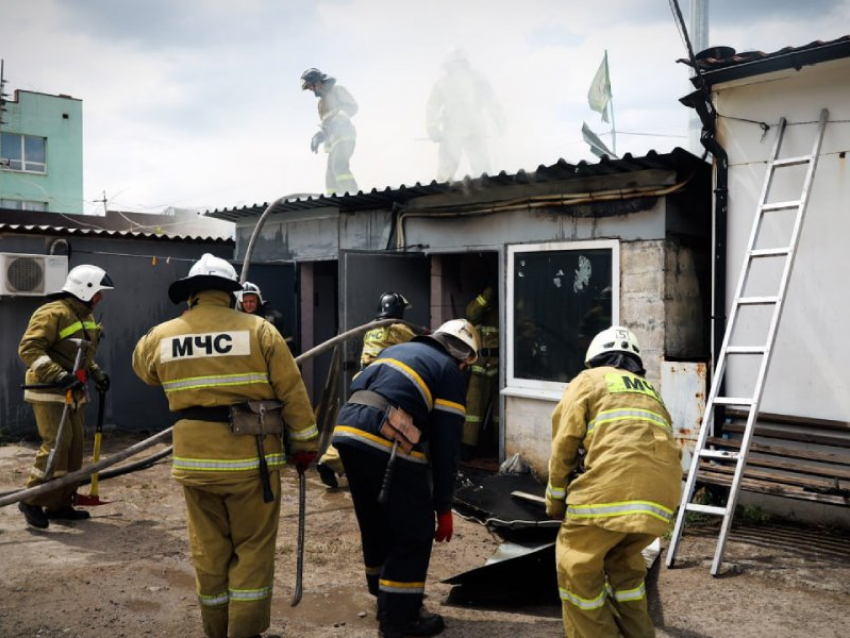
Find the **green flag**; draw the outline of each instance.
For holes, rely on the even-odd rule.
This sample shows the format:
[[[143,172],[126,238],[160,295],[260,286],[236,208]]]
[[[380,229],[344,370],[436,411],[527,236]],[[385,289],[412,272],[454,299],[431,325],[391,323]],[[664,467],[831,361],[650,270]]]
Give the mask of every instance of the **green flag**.
[[[603,122],[609,122],[607,110],[608,103],[612,97],[608,66],[607,53],[607,49],[601,63],[588,92],[588,102],[592,110],[601,113]]]

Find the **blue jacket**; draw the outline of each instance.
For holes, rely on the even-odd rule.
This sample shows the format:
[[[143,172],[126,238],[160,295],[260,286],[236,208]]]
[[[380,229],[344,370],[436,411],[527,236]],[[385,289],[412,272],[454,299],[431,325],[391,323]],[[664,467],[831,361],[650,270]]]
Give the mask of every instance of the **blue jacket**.
[[[349,391],[369,390],[380,394],[391,404],[403,409],[412,416],[414,424],[422,431],[421,442],[407,455],[399,448],[398,459],[413,469],[419,467],[424,471],[430,466],[432,471],[434,508],[438,513],[451,510],[455,481],[459,462],[463,425],[465,420],[466,380],[456,361],[437,344],[429,341],[413,341],[386,348],[352,383]],[[365,405],[346,403],[340,411],[332,442],[336,447],[354,446],[381,456],[389,455],[392,444],[379,433],[384,414],[375,408]]]

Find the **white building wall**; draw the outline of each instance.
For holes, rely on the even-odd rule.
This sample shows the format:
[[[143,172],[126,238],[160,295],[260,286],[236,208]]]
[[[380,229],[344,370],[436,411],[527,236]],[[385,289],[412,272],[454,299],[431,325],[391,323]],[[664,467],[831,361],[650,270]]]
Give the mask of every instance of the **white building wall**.
[[[810,154],[820,110],[827,107],[830,114],[783,315],[767,381],[761,411],[795,416],[850,421],[850,381],[842,371],[850,357],[850,339],[846,337],[845,320],[850,314],[850,284],[846,271],[850,222],[850,172],[846,155],[850,145],[850,61],[841,59],[796,71],[785,71],[715,86],[717,111],[722,115],[718,122],[719,141],[729,154],[729,209],[727,313],[731,305],[766,170],[766,163],[776,138],[779,118],[785,117],[788,122],[781,157]],[[779,169],[770,201],[797,199],[803,186],[801,169]],[[740,365],[729,368],[727,394],[745,397],[755,372]],[[763,247],[779,246],[791,223],[777,215],[765,229]],[[766,332],[764,319],[742,316],[746,337],[756,340]],[[779,277],[765,269],[756,273],[754,283],[763,290]],[[772,126],[765,135],[759,125],[741,120],[764,121]]]

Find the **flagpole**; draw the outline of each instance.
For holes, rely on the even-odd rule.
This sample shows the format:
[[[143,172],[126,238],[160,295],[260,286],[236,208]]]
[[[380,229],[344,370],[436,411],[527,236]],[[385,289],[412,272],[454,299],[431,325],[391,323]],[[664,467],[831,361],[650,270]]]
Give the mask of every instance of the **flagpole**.
[[[614,112],[613,101],[613,93],[610,88],[610,74],[608,66],[607,48],[604,55],[606,76],[609,82],[609,98],[610,112],[612,127],[611,131],[612,139],[612,150],[615,156],[617,155],[616,138],[616,132]]]

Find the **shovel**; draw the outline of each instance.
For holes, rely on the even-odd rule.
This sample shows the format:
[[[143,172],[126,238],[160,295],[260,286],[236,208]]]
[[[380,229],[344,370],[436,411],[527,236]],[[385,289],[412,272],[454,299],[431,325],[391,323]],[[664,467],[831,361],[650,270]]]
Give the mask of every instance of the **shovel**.
[[[98,413],[94,439],[93,464],[98,463],[100,456],[100,452],[104,419],[106,394],[105,391],[98,391]],[[99,485],[98,481],[99,475],[96,471],[91,477],[91,483],[89,495],[79,494],[76,495],[76,504],[82,506],[96,506],[108,504],[111,501],[100,500],[98,491]]]

